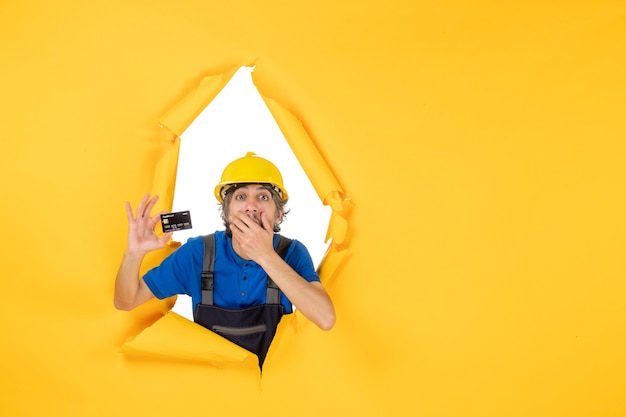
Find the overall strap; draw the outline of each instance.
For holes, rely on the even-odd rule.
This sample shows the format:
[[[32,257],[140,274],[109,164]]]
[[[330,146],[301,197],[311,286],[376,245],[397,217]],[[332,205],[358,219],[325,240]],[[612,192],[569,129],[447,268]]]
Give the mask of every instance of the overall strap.
[[[266,302],[266,304],[280,304],[280,291],[278,287],[271,278],[268,275]],[[276,252],[284,259],[287,251],[291,243],[291,239],[279,235],[279,238],[277,243]]]
[[[215,242],[214,234],[203,236],[204,244],[204,252],[203,267],[201,276],[202,294],[202,304],[209,305],[213,305],[214,285]],[[280,304],[280,289],[268,275],[267,287],[266,304]],[[275,249],[278,254],[284,259],[287,251],[293,240],[280,235]]]
[[[203,236],[204,244],[204,250],[203,267],[201,275],[202,295],[202,304],[213,305],[214,272],[215,250],[215,241],[214,234],[211,234]]]

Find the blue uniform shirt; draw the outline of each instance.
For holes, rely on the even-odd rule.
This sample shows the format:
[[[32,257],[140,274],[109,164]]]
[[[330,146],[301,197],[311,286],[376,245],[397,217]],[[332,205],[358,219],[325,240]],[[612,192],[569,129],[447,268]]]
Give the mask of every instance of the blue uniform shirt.
[[[217,231],[215,237],[214,305],[226,308],[237,309],[266,304],[267,274],[256,262],[243,259],[237,255],[232,247],[232,239],[226,236],[225,231]],[[201,302],[201,275],[204,253],[204,243],[201,236],[192,238],[170,255],[158,266],[147,272],[143,278],[150,289],[157,298],[162,299],[179,294],[188,294],[192,299],[193,309],[195,313],[196,305]],[[299,275],[309,282],[320,281],[308,251],[301,242],[293,239],[284,259]],[[281,291],[281,301],[287,314],[293,311],[292,304]],[[274,235],[274,247],[278,240],[278,235]]]

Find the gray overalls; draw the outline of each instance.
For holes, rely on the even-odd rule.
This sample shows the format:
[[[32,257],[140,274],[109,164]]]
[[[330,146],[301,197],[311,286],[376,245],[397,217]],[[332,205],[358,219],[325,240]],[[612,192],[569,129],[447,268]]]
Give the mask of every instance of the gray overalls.
[[[213,300],[214,267],[215,257],[215,243],[214,234],[203,236],[205,250],[202,275],[202,302],[197,305],[194,315],[194,321],[199,324],[257,355],[259,364],[261,369],[278,325],[284,313],[284,307],[280,301],[280,290],[269,276],[267,282],[267,295],[266,304],[240,309],[231,309],[215,306]],[[283,258],[291,243],[290,239],[280,236],[275,251]]]

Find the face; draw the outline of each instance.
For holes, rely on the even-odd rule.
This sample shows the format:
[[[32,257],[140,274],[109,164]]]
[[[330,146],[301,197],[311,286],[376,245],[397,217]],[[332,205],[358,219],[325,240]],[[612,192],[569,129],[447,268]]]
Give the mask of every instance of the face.
[[[256,184],[250,184],[248,185],[239,187],[234,191],[228,207],[228,213],[243,213],[255,221],[262,226],[261,214],[264,213],[266,218],[272,225],[277,222],[280,216],[270,190],[267,186]]]

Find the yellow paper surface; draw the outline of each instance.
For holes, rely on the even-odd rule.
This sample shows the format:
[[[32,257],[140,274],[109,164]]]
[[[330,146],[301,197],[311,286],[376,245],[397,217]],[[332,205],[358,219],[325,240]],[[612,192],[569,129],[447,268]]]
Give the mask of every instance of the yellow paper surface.
[[[130,354],[151,356],[174,359],[204,361],[209,362],[218,366],[225,362],[241,362],[254,355],[218,335],[187,319],[173,312],[170,312],[136,337],[129,338],[122,347],[122,352]],[[255,357],[252,366],[258,366],[258,361]]]
[[[189,414],[335,416],[624,416],[626,383],[626,268],[626,163],[626,6],[623,1],[572,2],[557,0],[538,2],[299,2],[148,2],[136,0],[97,2],[8,0],[0,4],[0,110],[3,136],[0,157],[3,224],[0,371],[0,416],[159,416]],[[124,200],[137,202],[145,192],[160,192],[162,209],[171,203],[180,134],[238,67],[255,63],[254,82],[268,104],[320,196],[334,210],[328,234],[333,243],[319,270],[337,307],[337,324],[329,333],[319,330],[298,313],[283,320],[260,377],[257,368],[224,347],[222,361],[169,313],[172,300],[151,301],[131,312],[116,311],[112,304],[114,278],[126,244],[127,228]],[[176,349],[187,346],[210,356],[199,361]],[[170,249],[150,255],[143,269],[156,265]],[[120,352],[128,340],[142,347],[130,353]]]

